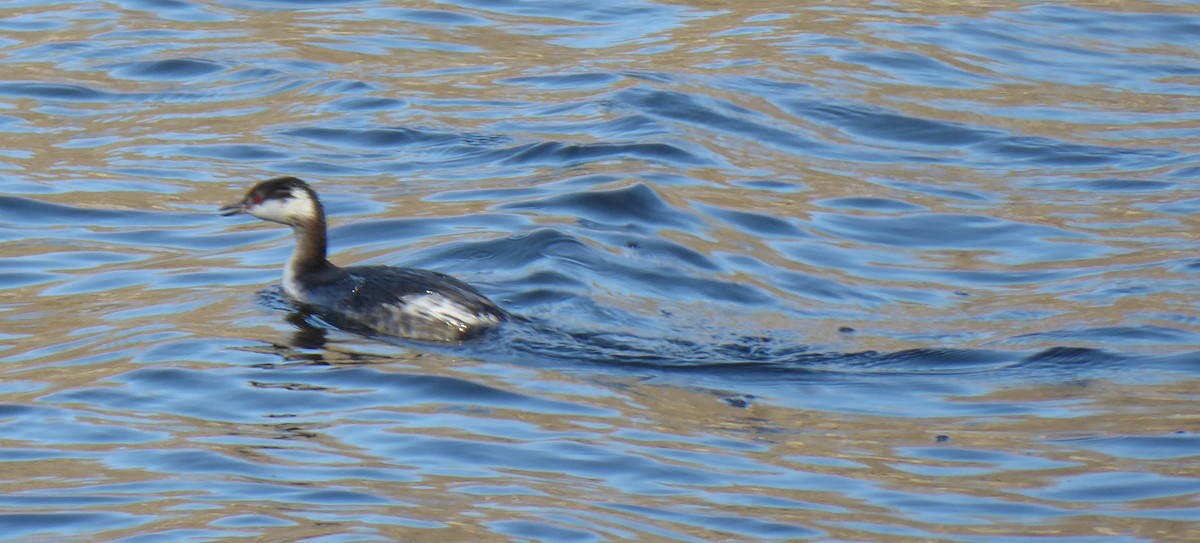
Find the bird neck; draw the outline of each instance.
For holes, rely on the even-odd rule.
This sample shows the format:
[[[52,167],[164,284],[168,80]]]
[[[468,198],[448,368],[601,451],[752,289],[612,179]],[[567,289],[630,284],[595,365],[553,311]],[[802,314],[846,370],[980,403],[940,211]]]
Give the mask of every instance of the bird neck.
[[[289,274],[311,273],[320,271],[333,265],[327,260],[327,233],[325,221],[323,214],[319,214],[313,220],[293,225],[296,244],[288,264]]]

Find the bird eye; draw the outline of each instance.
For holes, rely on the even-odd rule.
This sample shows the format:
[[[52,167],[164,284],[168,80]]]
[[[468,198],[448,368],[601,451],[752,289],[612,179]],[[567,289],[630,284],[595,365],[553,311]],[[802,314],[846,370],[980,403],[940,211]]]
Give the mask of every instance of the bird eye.
[[[254,204],[260,204],[264,201],[264,197],[260,194],[255,194],[252,198]]]

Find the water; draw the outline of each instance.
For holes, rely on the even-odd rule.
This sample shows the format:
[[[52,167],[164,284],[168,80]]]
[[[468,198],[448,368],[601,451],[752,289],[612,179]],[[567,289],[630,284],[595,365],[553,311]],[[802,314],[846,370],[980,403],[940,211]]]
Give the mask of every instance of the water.
[[[783,3],[471,2],[419,3],[146,0],[111,3],[7,2],[0,10],[0,460],[0,539],[7,541],[723,541],[1186,542],[1199,540],[1200,241],[1195,233],[1200,203],[1200,12],[1193,3],[840,4],[829,8]],[[482,342],[446,346],[364,337],[294,311],[278,293],[279,270],[292,245],[285,228],[215,213],[256,181],[279,174],[308,178],[326,200],[336,263],[413,265],[448,271],[474,284],[523,319]]]

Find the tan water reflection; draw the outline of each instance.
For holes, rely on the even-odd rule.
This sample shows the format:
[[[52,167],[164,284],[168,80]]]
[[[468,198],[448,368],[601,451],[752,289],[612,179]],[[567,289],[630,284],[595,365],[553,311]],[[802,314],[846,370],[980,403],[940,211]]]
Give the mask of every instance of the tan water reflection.
[[[1196,388],[1196,179],[1194,10],[1183,4],[1079,2],[1052,5],[709,3],[198,3],[7,5],[0,31],[0,427],[0,539],[19,541],[333,540],[470,541],[1015,541],[1196,541]],[[650,362],[607,349],[610,365],[568,354],[408,345],[296,326],[270,291],[291,243],[286,232],[259,224],[219,222],[212,212],[257,179],[296,174],[317,182],[332,211],[337,262],[419,264],[460,273],[533,319],[662,349]],[[756,371],[755,350],[804,345],[817,354],[880,351],[882,358],[822,358]],[[743,359],[715,359],[716,346],[764,337]],[[986,349],[1001,362],[951,351],[887,359],[906,349]],[[617,190],[631,201],[608,205],[595,196]]]

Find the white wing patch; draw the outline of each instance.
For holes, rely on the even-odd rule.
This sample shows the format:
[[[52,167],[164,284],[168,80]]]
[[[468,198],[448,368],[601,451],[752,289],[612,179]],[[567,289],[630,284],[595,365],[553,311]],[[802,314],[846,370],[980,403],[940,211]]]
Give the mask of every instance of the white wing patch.
[[[463,306],[438,293],[427,293],[423,294],[412,295],[401,298],[402,305],[398,308],[402,313],[424,319],[435,319],[461,328],[483,325],[488,326],[498,324],[499,320],[495,315],[487,314],[476,314]]]

